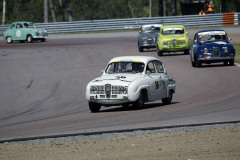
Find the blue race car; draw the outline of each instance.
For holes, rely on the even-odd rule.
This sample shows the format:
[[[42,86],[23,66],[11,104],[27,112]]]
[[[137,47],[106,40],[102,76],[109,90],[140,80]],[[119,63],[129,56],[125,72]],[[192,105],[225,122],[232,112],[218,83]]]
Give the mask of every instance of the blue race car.
[[[213,63],[223,62],[225,66],[229,64],[230,66],[234,65],[235,52],[235,48],[234,47],[229,41],[231,40],[227,35],[226,31],[222,30],[203,30],[197,32],[194,37],[192,51],[190,55],[191,61],[193,67],[199,67],[204,63],[208,64]]]

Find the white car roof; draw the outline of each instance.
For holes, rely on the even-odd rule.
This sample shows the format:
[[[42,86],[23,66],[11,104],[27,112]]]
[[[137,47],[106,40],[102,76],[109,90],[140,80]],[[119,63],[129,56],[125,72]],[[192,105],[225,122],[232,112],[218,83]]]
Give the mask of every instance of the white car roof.
[[[137,62],[142,62],[146,64],[148,62],[152,60],[157,60],[159,61],[157,58],[149,56],[122,56],[120,57],[116,57],[112,59],[111,59],[109,63],[114,62],[120,62],[125,61],[130,62],[128,61]]]

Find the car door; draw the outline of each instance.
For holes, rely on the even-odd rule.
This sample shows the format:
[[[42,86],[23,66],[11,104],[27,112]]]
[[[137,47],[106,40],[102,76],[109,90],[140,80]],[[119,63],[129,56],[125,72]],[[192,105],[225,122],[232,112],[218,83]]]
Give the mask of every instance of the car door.
[[[16,27],[14,37],[15,40],[25,40],[25,38],[23,36],[23,30],[24,32],[22,23],[16,23]]]
[[[156,67],[156,71],[158,79],[157,78],[158,84],[158,89],[157,91],[158,97],[156,98],[160,99],[165,98],[167,94],[167,86],[168,78],[166,74],[164,72],[164,67],[162,63],[162,62],[155,60],[154,62]]]
[[[159,82],[160,78],[158,73],[156,71],[155,65],[154,61],[149,61],[151,62],[148,62],[146,71],[147,71],[148,77],[148,81],[150,88],[150,92],[152,102],[153,101],[158,99],[159,95]]]

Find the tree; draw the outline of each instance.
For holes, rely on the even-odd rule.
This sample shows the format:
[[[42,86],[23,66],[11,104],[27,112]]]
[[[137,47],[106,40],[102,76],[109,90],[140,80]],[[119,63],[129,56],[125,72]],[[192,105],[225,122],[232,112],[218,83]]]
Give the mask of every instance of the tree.
[[[3,8],[2,21],[2,25],[6,24],[5,23],[5,19],[6,7],[6,0],[3,0]]]
[[[56,18],[55,13],[53,6],[52,0],[49,0],[50,8],[53,20],[53,22],[56,22]]]

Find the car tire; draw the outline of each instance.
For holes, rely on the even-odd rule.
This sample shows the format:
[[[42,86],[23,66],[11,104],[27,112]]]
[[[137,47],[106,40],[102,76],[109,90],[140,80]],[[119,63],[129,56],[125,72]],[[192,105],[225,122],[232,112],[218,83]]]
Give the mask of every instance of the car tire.
[[[13,43],[12,37],[10,36],[6,38],[7,43],[9,44]]]
[[[143,47],[138,47],[139,51],[139,52],[143,52]]]
[[[30,43],[32,43],[33,38],[31,37],[33,36],[29,35],[27,37],[27,41]]]
[[[192,67],[196,67],[196,64],[195,57],[193,61],[192,60],[192,56],[190,54],[190,58],[192,66]]]
[[[162,103],[165,105],[167,105],[171,103],[172,102],[173,92],[171,91],[169,91],[169,93],[168,97],[162,99]]]
[[[232,66],[234,65],[234,59],[230,60],[229,61],[229,65]]]
[[[99,112],[101,107],[101,105],[97,103],[91,102],[89,102],[89,108],[92,113]]]
[[[136,109],[141,109],[144,105],[145,100],[143,92],[140,92],[139,98],[133,103],[133,108]]]
[[[196,62],[195,61],[191,61],[192,65],[192,67],[196,67]]]
[[[44,38],[40,40],[42,41],[40,42],[45,42],[47,40]]]
[[[158,51],[158,56],[163,56],[163,52],[162,51]]]
[[[223,62],[226,67],[228,65],[228,61],[225,61]]]
[[[202,63],[201,62],[197,60],[196,63],[196,67],[198,67],[198,68],[202,66]]]
[[[189,50],[184,50],[184,54],[187,55],[189,54]]]
[[[125,110],[129,108],[129,104],[128,103],[124,103],[123,105],[122,103],[122,108]]]
[[[163,56],[163,52],[159,50],[158,44],[157,46],[157,50],[158,56]]]

